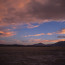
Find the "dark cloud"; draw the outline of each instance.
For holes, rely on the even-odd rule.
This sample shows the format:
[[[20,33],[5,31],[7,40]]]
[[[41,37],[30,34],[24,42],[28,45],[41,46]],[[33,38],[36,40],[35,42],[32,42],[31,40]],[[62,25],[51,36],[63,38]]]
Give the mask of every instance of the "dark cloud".
[[[0,25],[8,25],[22,23],[22,24],[27,23],[33,23],[37,22],[38,23],[42,22],[55,21],[53,20],[60,21],[64,21],[65,19],[65,0],[0,0]]]
[[[41,3],[36,1],[32,1],[30,4],[29,8],[29,12],[32,16],[36,18],[43,19],[43,20],[46,19],[50,20],[48,19],[57,20],[61,20],[65,19],[65,0],[48,0],[48,3],[46,4],[41,4],[42,2]]]
[[[0,35],[3,35],[3,33],[0,33]]]
[[[56,38],[65,38],[65,36],[59,36]]]

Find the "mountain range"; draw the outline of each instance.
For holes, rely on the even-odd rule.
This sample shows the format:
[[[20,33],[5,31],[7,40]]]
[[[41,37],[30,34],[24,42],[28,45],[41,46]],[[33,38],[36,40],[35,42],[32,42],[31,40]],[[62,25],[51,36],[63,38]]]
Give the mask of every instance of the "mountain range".
[[[20,45],[16,44],[10,45],[0,44],[0,46],[9,46],[22,47],[58,47],[56,46],[61,47],[65,47],[65,41],[61,41],[53,44],[46,44],[48,45],[41,43],[39,43],[31,45]]]

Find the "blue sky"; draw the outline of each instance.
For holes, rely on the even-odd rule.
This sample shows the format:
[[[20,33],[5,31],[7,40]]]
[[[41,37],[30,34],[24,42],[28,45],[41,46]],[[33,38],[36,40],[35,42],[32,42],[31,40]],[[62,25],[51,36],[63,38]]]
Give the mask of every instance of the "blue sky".
[[[0,40],[5,40],[5,41],[12,42],[12,44],[34,44],[34,43],[38,43],[41,42],[46,44],[52,44],[52,43],[55,43],[57,40],[63,41],[65,37],[62,37],[62,36],[65,36],[65,23],[64,22],[56,22],[56,21],[51,21],[51,22],[42,23],[42,24],[32,24],[31,26],[34,25],[34,26],[39,25],[38,27],[31,28],[31,27],[28,28],[29,25],[23,25],[23,26],[22,25],[15,25],[15,27],[13,26],[11,27],[11,26],[10,27],[8,26],[8,27],[6,27],[7,29],[11,29],[9,30],[11,32],[12,31],[16,33],[15,35],[12,35],[12,36],[4,36],[0,38]],[[64,29],[64,35],[62,31]],[[61,38],[58,38],[58,36],[61,36]],[[48,33],[51,33],[51,35],[49,35]],[[45,33],[41,35],[41,33]],[[38,36],[37,34],[39,34]],[[25,36],[27,36],[26,38]],[[48,40],[47,42],[46,40]],[[12,28],[12,27],[14,27]],[[60,32],[60,33],[59,33]],[[36,35],[36,36],[35,35]],[[38,40],[38,41],[37,41]],[[13,42],[12,41],[13,41]],[[10,44],[11,44],[11,43]]]

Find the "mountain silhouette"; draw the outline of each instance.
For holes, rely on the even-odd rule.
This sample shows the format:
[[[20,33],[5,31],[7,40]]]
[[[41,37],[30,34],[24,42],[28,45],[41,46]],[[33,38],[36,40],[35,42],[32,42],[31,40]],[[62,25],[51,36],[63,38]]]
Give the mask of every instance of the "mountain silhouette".
[[[59,42],[58,42],[52,45],[52,46],[56,46],[65,47],[65,41],[61,41]]]
[[[45,44],[41,43],[37,43],[39,44],[35,44],[32,46],[45,46]]]
[[[24,45],[14,44],[10,45],[0,44],[0,48],[2,46],[9,46],[22,47],[58,47],[56,46],[61,47],[65,47],[65,41],[61,41],[53,44],[46,44],[48,45],[41,43],[39,43],[31,45]]]

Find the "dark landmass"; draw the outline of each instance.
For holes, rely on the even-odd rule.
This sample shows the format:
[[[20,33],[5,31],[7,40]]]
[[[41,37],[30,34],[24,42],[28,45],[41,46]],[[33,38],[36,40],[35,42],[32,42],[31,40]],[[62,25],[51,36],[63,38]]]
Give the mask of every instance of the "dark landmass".
[[[53,44],[46,44],[48,45],[41,43],[39,43],[31,45],[22,45],[16,44],[10,45],[0,44],[0,48],[1,46],[5,47],[7,46],[20,47],[58,47],[56,46],[61,47],[65,47],[65,41],[61,41]]]
[[[53,46],[58,46],[65,47],[65,41],[61,41],[59,42],[58,42],[52,45]]]
[[[54,44],[50,44],[46,45],[42,43],[35,44],[31,45],[19,45],[15,44],[11,45],[6,45],[0,44],[0,65],[65,65],[65,41],[60,41],[62,42],[58,42]]]

